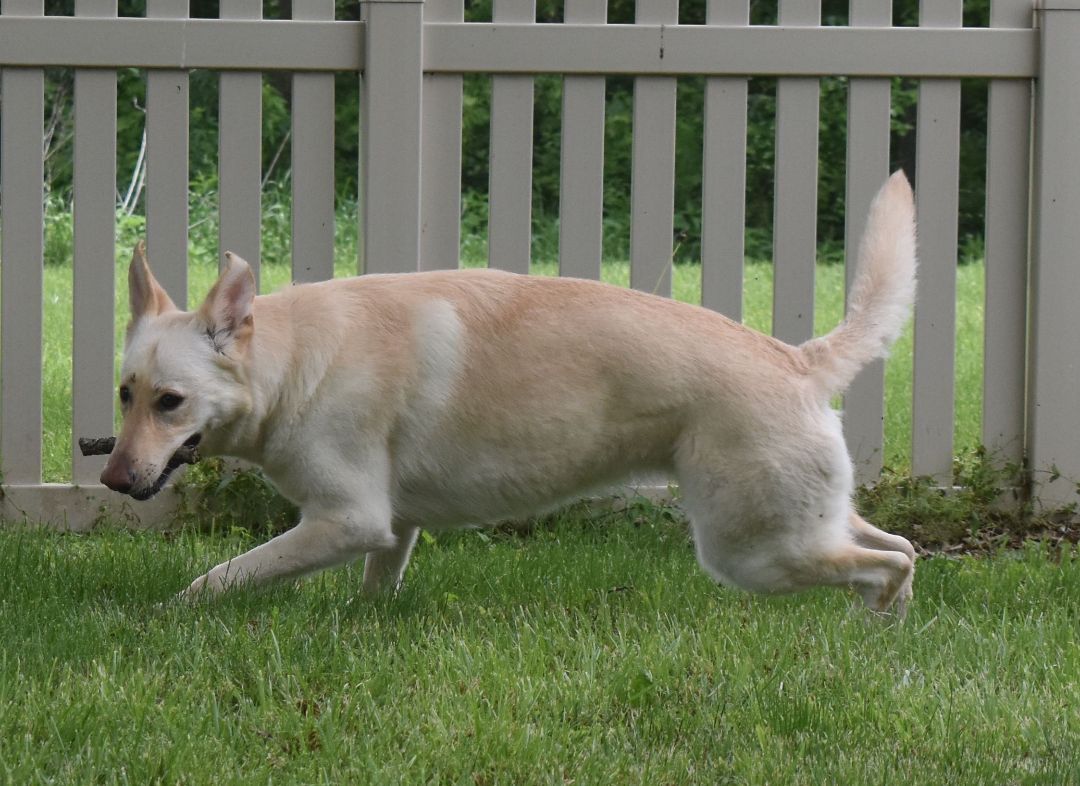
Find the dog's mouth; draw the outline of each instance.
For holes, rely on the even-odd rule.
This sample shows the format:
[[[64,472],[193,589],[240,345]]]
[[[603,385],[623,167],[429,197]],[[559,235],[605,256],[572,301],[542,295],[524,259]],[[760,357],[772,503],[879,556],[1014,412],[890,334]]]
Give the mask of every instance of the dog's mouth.
[[[186,462],[178,458],[178,454],[174,453],[167,463],[164,469],[152,485],[140,490],[134,490],[129,493],[131,497],[138,501],[146,501],[161,491],[173,471]],[[201,440],[201,433],[196,433],[190,437],[181,446],[185,448],[196,448]]]

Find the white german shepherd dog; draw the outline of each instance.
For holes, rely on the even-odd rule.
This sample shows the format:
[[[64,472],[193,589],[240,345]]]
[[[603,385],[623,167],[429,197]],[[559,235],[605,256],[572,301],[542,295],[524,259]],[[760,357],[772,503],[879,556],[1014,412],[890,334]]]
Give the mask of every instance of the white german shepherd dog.
[[[437,529],[531,515],[638,472],[672,473],[677,480],[702,568],[720,582],[759,592],[789,592],[820,585],[852,586],[872,610],[903,610],[911,594],[915,554],[909,541],[869,525],[852,509],[853,471],[831,397],[845,389],[863,365],[884,356],[908,317],[915,289],[914,199],[900,172],[891,177],[873,202],[844,322],[826,336],[792,347],[702,308],[591,281],[523,276],[488,270],[377,275],[296,286],[258,298],[249,264],[233,254],[199,310],[180,312],[151,274],[140,244],[129,270],[131,315],[121,374],[122,431],[100,479],[110,488],[143,500],[161,490],[178,447],[198,443],[203,454],[237,456],[257,464],[302,513],[298,526],[194,579],[185,595],[306,574],[366,555],[363,585],[369,592],[398,586],[421,527]]]

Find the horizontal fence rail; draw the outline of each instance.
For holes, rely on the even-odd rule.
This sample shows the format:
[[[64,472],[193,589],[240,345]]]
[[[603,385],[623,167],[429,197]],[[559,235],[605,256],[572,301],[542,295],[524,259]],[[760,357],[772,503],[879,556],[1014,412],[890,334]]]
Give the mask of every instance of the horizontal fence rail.
[[[3,295],[0,436],[4,481],[0,518],[31,518],[83,529],[105,510],[128,521],[163,522],[178,502],[172,488],[150,505],[135,505],[95,484],[103,459],[73,458],[73,484],[42,484],[42,162],[43,68],[75,69],[74,430],[103,430],[112,423],[113,250],[117,214],[109,209],[115,157],[117,69],[147,72],[146,212],[148,241],[158,277],[181,305],[187,295],[189,73],[196,68],[220,72],[219,144],[220,242],[260,265],[262,74],[287,71],[291,102],[292,276],[298,282],[333,276],[335,173],[335,72],[360,75],[359,269],[368,273],[458,267],[462,222],[463,88],[472,74],[490,77],[488,264],[527,273],[532,265],[534,106],[541,75],[562,76],[559,164],[559,273],[595,279],[602,275],[605,211],[605,93],[611,77],[633,77],[629,261],[631,287],[666,295],[672,290],[679,77],[703,77],[701,228],[702,304],[738,320],[742,314],[749,77],[775,79],[773,332],[794,344],[813,334],[821,78],[848,78],[845,183],[847,278],[870,200],[888,173],[892,78],[919,80],[915,166],[919,203],[921,268],[914,365],[913,469],[949,486],[953,448],[960,79],[989,80],[986,216],[986,300],[983,441],[1006,462],[1022,461],[1034,427],[1063,472],[1080,476],[1080,438],[1072,452],[1054,428],[1067,409],[1060,396],[1027,393],[1033,366],[1044,380],[1058,380],[1068,341],[1055,338],[1065,304],[1054,284],[1065,230],[1031,224],[1042,253],[1035,301],[1044,356],[1034,362],[1027,335],[1028,223],[1033,188],[1058,205],[1064,180],[1038,169],[1059,167],[1062,153],[1044,129],[1032,169],[1033,94],[1058,129],[1070,128],[1080,113],[1060,110],[1073,75],[1046,71],[1076,61],[1059,32],[1049,56],[1027,0],[995,0],[990,28],[961,28],[961,0],[923,0],[919,27],[890,27],[890,0],[852,0],[850,26],[821,26],[821,0],[779,0],[779,25],[751,25],[750,3],[707,0],[705,24],[679,24],[679,0],[636,0],[634,24],[608,24],[606,0],[565,0],[565,23],[536,23],[536,0],[494,0],[492,22],[464,22],[465,0],[362,0],[360,21],[334,20],[334,0],[296,0],[291,20],[264,19],[262,0],[221,0],[221,19],[188,19],[188,0],[151,0],[146,18],[116,17],[116,0],[77,0],[74,16],[43,16],[42,0],[0,0],[0,39]],[[877,362],[861,373],[845,399],[845,430],[860,482],[874,481],[882,469],[884,365]],[[1080,9],[1062,8],[1051,17],[1074,31]],[[1041,82],[1052,85],[1060,101],[1037,93]]]
[[[123,18],[108,20],[61,17],[36,18],[0,16],[0,64],[7,66],[47,65],[64,67],[171,69],[326,71],[360,71],[364,65],[363,23],[342,21],[234,20]]]
[[[1037,34],[1030,30],[990,29],[949,29],[750,26],[728,28],[709,25],[608,25],[598,31],[587,25],[537,25],[475,24],[458,26],[433,24],[425,26],[425,70],[431,72],[463,72],[603,74],[810,76],[832,75],[922,77],[1029,78],[1036,76]]]
[[[423,24],[424,73],[734,75],[785,76],[864,76],[1002,78],[1033,78],[1037,73],[1038,33],[1032,30],[1003,28],[870,28],[638,24],[624,25],[433,22]],[[3,65],[114,68],[324,71],[362,71],[364,61],[364,22],[118,18],[114,20],[62,17],[0,17],[0,49]]]

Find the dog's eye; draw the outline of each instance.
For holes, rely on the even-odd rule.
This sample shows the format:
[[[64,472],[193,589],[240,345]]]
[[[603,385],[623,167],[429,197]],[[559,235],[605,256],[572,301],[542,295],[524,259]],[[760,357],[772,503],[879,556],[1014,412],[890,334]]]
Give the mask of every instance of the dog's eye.
[[[126,386],[121,386],[119,389],[119,399],[122,404],[126,404],[130,402],[131,398],[131,394],[129,388]]]
[[[168,411],[176,409],[184,400],[182,396],[170,393],[166,393],[158,399],[158,407],[164,411]]]

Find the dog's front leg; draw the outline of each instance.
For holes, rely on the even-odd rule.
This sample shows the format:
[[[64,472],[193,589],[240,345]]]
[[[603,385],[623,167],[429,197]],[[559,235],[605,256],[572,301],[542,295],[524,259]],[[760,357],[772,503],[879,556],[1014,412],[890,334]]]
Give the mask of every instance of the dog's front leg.
[[[251,550],[218,565],[194,581],[181,595],[189,598],[202,591],[218,592],[240,584],[261,584],[277,579],[297,577],[350,561],[367,552],[389,549],[397,545],[397,540],[392,531],[388,505],[372,506],[368,500],[362,510],[305,512],[296,527]]]
[[[366,594],[373,595],[385,590],[395,590],[399,587],[411,554],[419,534],[419,528],[412,526],[394,526],[397,537],[397,543],[388,549],[367,552],[363,580],[363,589]]]

